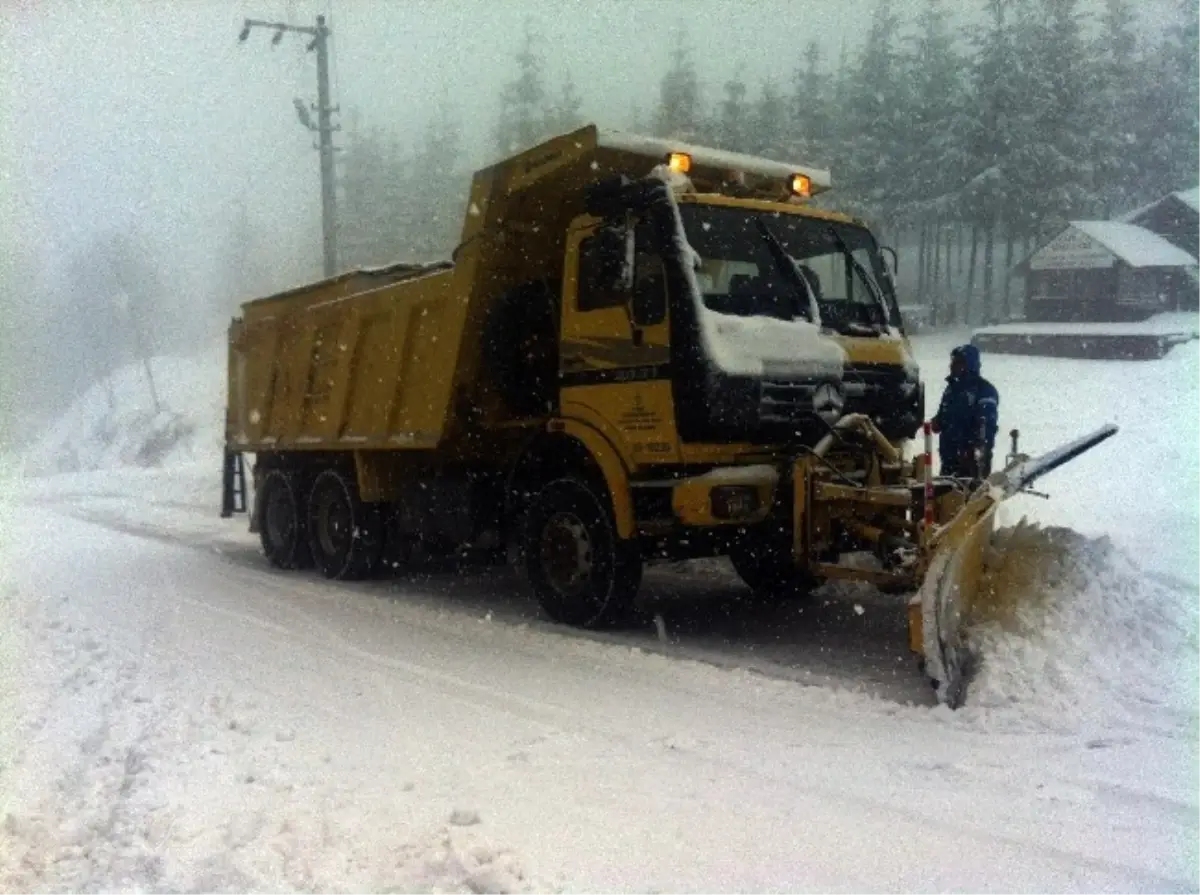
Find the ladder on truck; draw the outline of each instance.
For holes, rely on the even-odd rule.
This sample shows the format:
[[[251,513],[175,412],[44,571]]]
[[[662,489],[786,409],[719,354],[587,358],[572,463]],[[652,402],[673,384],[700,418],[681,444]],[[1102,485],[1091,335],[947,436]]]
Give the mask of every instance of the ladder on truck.
[[[243,453],[226,449],[224,453],[224,459],[222,489],[222,501],[221,518],[229,518],[235,513],[246,513],[246,481]]]

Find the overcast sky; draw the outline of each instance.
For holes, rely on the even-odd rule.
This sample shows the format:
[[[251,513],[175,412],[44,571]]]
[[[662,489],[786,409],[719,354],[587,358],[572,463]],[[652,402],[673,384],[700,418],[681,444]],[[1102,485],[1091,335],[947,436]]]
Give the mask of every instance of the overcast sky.
[[[673,27],[687,27],[710,97],[741,66],[754,91],[762,77],[791,78],[805,43],[815,36],[834,57],[843,41],[853,51],[868,27],[870,0],[305,0],[0,0],[4,17],[0,64],[5,88],[0,157],[8,241],[50,263],[100,229],[136,225],[157,249],[171,253],[168,275],[178,276],[181,289],[214,289],[240,201],[282,265],[307,260],[319,272],[318,162],[309,136],[297,122],[291,99],[315,100],[315,58],[294,35],[272,48],[268,31],[255,31],[244,45],[236,40],[245,16],[310,24],[318,11],[327,14],[334,30],[335,98],[345,110],[358,108],[364,121],[405,133],[419,127],[445,89],[465,124],[474,165],[486,159],[498,89],[513,73],[512,55],[528,16],[541,36],[552,82],[569,66],[585,102],[584,113],[605,126],[625,126],[635,98],[649,110],[669,54]]]

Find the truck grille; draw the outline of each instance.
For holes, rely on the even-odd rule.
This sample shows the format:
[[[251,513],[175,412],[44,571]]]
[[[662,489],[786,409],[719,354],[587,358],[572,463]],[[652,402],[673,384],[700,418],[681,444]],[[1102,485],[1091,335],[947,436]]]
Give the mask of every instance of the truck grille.
[[[813,402],[813,394],[817,384],[812,382],[763,379],[760,406],[760,419],[766,423],[796,424],[812,416]]]
[[[846,391],[846,413],[864,413],[874,418],[896,414],[904,400],[903,389],[905,378],[904,370],[898,367],[869,364],[848,365],[844,371],[843,385]]]
[[[903,369],[892,366],[860,364],[845,367],[842,380],[843,414],[860,413],[869,416],[889,438],[912,437],[923,413],[919,393],[909,386]],[[823,383],[819,381],[767,378],[761,381],[761,397],[759,405],[759,420],[765,425],[786,429],[786,437],[804,438],[827,431],[828,415],[825,423],[818,421],[814,406],[814,396]]]

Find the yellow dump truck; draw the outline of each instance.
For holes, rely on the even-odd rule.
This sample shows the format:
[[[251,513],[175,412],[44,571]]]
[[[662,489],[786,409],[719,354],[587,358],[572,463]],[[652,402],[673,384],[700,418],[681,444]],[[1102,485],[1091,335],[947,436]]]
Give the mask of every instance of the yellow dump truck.
[[[973,598],[994,507],[1012,483],[999,480],[972,490],[960,482],[932,478],[923,454],[906,457],[906,445],[922,428],[924,395],[898,308],[887,256],[863,221],[814,207],[809,200],[831,187],[828,171],[695,146],[583,127],[475,173],[453,262],[361,269],[245,303],[230,327],[224,504],[226,514],[246,507],[243,454],[254,454],[251,522],[270,564],[286,570],[314,565],[328,578],[361,578],[375,572],[385,547],[485,550],[517,562],[543,610],[555,621],[590,628],[629,620],[646,561],[726,555],[749,587],[768,598],[801,597],[829,578],[864,580],[909,596],[910,641],[946,703],[962,699],[960,616]]]

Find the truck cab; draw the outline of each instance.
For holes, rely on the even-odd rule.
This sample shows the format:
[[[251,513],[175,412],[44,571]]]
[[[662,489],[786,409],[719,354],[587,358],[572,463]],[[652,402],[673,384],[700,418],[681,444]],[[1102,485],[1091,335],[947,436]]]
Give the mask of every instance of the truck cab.
[[[871,231],[857,219],[800,205],[696,191],[687,177],[667,164],[660,175],[641,182],[615,181],[597,184],[589,199],[590,211],[570,222],[563,273],[559,380],[562,412],[590,420],[626,445],[636,463],[688,463],[701,445],[714,460],[733,459],[743,446],[812,447],[844,413],[866,413],[890,440],[912,439],[923,417],[923,391],[897,305],[891,272]]]

